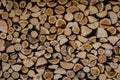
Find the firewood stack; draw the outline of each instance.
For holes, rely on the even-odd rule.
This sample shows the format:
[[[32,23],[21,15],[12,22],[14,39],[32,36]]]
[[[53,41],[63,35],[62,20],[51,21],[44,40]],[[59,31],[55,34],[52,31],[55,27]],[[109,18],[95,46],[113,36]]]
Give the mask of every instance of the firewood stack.
[[[110,79],[119,80],[120,78],[120,21],[120,0],[91,0],[90,2],[87,0],[30,0],[0,0],[0,65],[0,80],[112,80]]]

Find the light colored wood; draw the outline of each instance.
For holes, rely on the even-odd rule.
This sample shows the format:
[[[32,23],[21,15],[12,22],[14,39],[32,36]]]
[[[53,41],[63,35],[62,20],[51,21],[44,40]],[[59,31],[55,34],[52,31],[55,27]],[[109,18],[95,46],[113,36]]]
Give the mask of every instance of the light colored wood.
[[[5,39],[7,36],[5,33],[1,33],[0,36],[1,39]]]
[[[11,1],[7,1],[6,7],[7,11],[10,11],[13,6],[13,2]]]
[[[94,6],[89,6],[90,12],[90,14],[94,14],[98,13],[98,9]]]
[[[45,11],[46,15],[51,16],[53,15],[53,10],[51,8],[47,8]]]
[[[8,26],[7,25],[7,24],[4,20],[0,20],[0,31],[7,33]]]
[[[92,31],[91,29],[85,26],[81,26],[81,34],[82,36],[86,36],[90,34]]]
[[[44,79],[49,80],[50,79],[51,80],[53,77],[53,72],[49,71],[46,71],[43,75]]]
[[[65,69],[72,69],[74,65],[74,63],[64,62],[61,61],[60,63],[61,67],[63,67]]]
[[[42,58],[38,58],[38,59],[35,66],[39,66],[42,65],[47,64],[47,60],[46,59],[41,57]]]
[[[56,22],[55,26],[58,27],[63,27],[64,28],[66,24],[66,21],[63,19],[58,19]]]
[[[112,24],[115,24],[118,20],[117,14],[111,11],[107,13],[109,14]]]
[[[22,49],[21,52],[25,55],[30,55],[32,51],[31,49]]]
[[[34,26],[38,24],[39,23],[37,18],[34,18],[30,19],[31,24],[35,25]]]
[[[68,0],[58,0],[58,3],[62,5],[66,4]]]
[[[52,24],[54,24],[56,21],[57,20],[55,16],[50,16],[48,19],[48,21]]]
[[[73,14],[72,13],[69,13],[65,14],[64,18],[68,21],[72,21],[73,19]]]
[[[7,19],[8,17],[8,12],[3,12],[1,16],[3,19]]]
[[[23,63],[25,67],[30,67],[34,65],[34,62],[30,59],[27,59],[23,60]]]
[[[74,17],[75,21],[81,21],[82,20],[84,16],[82,12],[78,12],[74,14]]]
[[[65,10],[69,13],[71,13],[79,11],[79,8],[75,6],[71,6],[69,7]]]
[[[22,65],[12,65],[11,68],[15,71],[20,71],[22,67]]]
[[[16,51],[14,49],[14,45],[10,45],[6,50],[7,53],[10,53]]]
[[[3,74],[4,78],[9,78],[10,77],[10,73],[8,72],[4,72]]]
[[[55,7],[55,10],[56,14],[63,14],[65,12],[65,8],[63,6],[59,6],[59,5]]]
[[[108,35],[106,31],[107,30],[105,30],[102,28],[98,28],[97,35],[98,38],[103,37],[107,37]]]
[[[19,17],[15,16],[12,18],[13,23],[14,22],[15,23],[19,22]]]
[[[1,58],[3,62],[7,62],[9,58],[8,54],[4,53],[3,53],[1,57]]]
[[[24,8],[26,5],[26,1],[20,1],[19,6],[21,7],[19,8]]]
[[[29,9],[29,10],[33,12],[37,12],[41,9],[36,5],[32,7]]]
[[[36,31],[32,31],[31,34],[32,37],[35,38],[39,35],[38,34]]]
[[[18,79],[20,75],[19,74],[18,72],[13,72],[11,75],[13,79]]]

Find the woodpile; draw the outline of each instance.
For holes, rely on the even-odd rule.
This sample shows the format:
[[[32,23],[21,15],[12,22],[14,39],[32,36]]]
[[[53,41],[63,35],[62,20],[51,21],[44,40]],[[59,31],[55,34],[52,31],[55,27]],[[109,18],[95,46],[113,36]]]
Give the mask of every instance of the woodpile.
[[[56,0],[58,1],[52,0],[0,0],[0,80],[120,80],[120,22],[120,0]]]

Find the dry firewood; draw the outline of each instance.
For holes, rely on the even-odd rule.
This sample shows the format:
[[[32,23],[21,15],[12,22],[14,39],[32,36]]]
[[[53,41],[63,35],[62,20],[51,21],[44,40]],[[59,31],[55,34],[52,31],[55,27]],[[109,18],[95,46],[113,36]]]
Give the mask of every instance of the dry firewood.
[[[56,6],[55,9],[56,14],[63,14],[65,12],[65,8],[62,6]]]
[[[107,11],[102,11],[102,12],[95,14],[100,18],[102,18],[106,16],[107,15]]]
[[[55,74],[53,79],[58,79],[62,78],[62,75],[60,74]]]
[[[33,13],[30,15],[33,17],[38,17],[41,13],[41,11]]]
[[[57,30],[55,26],[52,26],[50,29],[51,34],[52,33],[56,33]]]
[[[58,3],[62,5],[66,4],[68,0],[58,0]]]
[[[69,13],[65,14],[64,18],[68,21],[72,21],[73,19],[73,14],[72,13]]]
[[[8,72],[4,72],[3,74],[4,78],[9,78],[10,77],[10,73]]]
[[[86,52],[79,52],[76,56],[76,57],[81,58],[85,58],[86,56]]]
[[[116,34],[116,28],[112,27],[107,28],[107,32],[108,30],[112,35]]]
[[[49,0],[41,1],[42,0],[19,1],[13,1],[1,0],[0,5],[1,8],[0,13],[1,17],[0,24],[0,57],[2,65],[0,67],[0,76],[1,80],[5,80],[5,79],[9,80],[20,79],[25,80],[29,79],[38,80],[49,80],[56,79],[54,80],[60,79],[67,80],[74,79],[72,80],[87,79],[95,80],[97,79],[104,80],[109,79],[113,79],[118,80],[120,75],[120,67],[118,64],[120,60],[119,58],[120,36],[119,31],[120,33],[120,14],[119,1],[111,1],[97,0],[93,0],[89,2],[86,0],[79,0],[81,1],[73,0],[70,1],[66,0],[58,0],[57,2]],[[36,72],[39,73],[40,74],[36,74]]]
[[[26,5],[26,1],[21,1],[19,4],[20,8],[24,8]]]
[[[41,57],[41,58],[38,59],[35,66],[39,66],[42,65],[47,64],[47,60],[46,59]]]
[[[1,57],[1,58],[3,62],[7,62],[9,58],[8,54],[4,53],[3,53]]]
[[[47,8],[45,11],[46,15],[51,16],[53,15],[53,10],[51,8]]]
[[[117,73],[114,71],[105,71],[106,76],[109,78],[114,78],[112,77],[116,76]]]
[[[45,50],[43,50],[35,52],[35,56],[38,57],[39,57],[45,54]]]
[[[98,13],[98,9],[94,6],[90,6],[89,8],[90,10],[90,14],[94,14]]]
[[[0,31],[7,33],[7,28],[8,30],[7,23],[5,21],[1,20],[0,21]]]
[[[100,73],[100,69],[99,71],[98,67],[92,67],[90,71],[93,76],[98,76]]]
[[[66,70],[60,67],[59,67],[53,72],[55,73],[62,74],[66,74]]]
[[[99,22],[94,22],[96,23],[87,24],[89,28],[94,29],[98,28],[99,26]]]
[[[107,39],[109,40],[111,44],[115,45],[115,43],[120,39],[116,36],[109,36]]]
[[[8,53],[14,52],[14,45],[10,45],[12,46],[9,46],[6,50],[7,54]]]
[[[34,77],[35,75],[35,71],[31,70],[28,71],[28,76],[30,77]]]
[[[8,17],[8,12],[3,12],[1,16],[3,19],[7,19]]]
[[[1,39],[5,39],[6,38],[6,34],[5,33],[1,33],[0,36]]]
[[[82,20],[84,16],[83,13],[79,12],[78,12],[74,14],[74,17],[75,21],[81,21]]]
[[[65,69],[72,69],[74,65],[74,63],[62,62],[60,62],[61,67],[63,67]]]
[[[10,11],[13,6],[13,2],[11,1],[7,1],[6,7],[7,11]]]
[[[100,23],[102,25],[111,25],[111,23],[110,19],[106,18],[105,18],[101,20]]]
[[[104,4],[102,3],[100,3],[96,5],[100,13],[101,12],[102,12],[104,8]]]
[[[78,63],[74,65],[73,70],[76,72],[82,69],[83,67],[83,65]]]
[[[69,7],[65,10],[69,13],[71,13],[79,11],[79,8],[75,6],[71,6]]]
[[[90,0],[90,5],[94,5],[100,1],[97,0],[92,0],[91,2]]]
[[[92,16],[88,16],[88,19],[90,23],[96,22],[98,20],[96,18]]]
[[[34,26],[38,24],[38,19],[34,18],[30,19],[31,24],[35,25]]]
[[[9,69],[10,65],[10,64],[3,62],[2,63],[2,70],[3,72]]]
[[[70,70],[69,69],[66,73],[67,77],[72,78],[76,75],[75,74],[74,71]]]
[[[53,35],[48,35],[47,38],[47,40],[52,40],[56,39],[56,34],[51,34]]]
[[[111,11],[107,13],[109,14],[112,24],[115,24],[118,20],[117,14]]]
[[[84,4],[80,4],[76,6],[82,11],[85,11],[86,7]]]
[[[108,43],[104,43],[103,45],[102,43],[102,47],[106,49],[113,49],[113,46],[112,45]]]
[[[14,78],[12,79],[16,79],[19,78],[19,73],[18,72],[14,72],[10,75]]]
[[[22,65],[12,65],[11,68],[15,71],[20,71],[20,70],[22,67]]]
[[[25,55],[30,55],[32,51],[31,49],[22,49],[21,52]]]
[[[84,25],[88,23],[88,21],[87,17],[84,17],[79,23],[79,24]]]
[[[97,42],[93,44],[93,46],[96,50],[97,49],[101,46],[101,43]]]
[[[97,56],[90,54],[88,54],[87,57],[88,57],[90,61],[98,59],[97,58]],[[88,66],[90,63],[89,61]]]
[[[19,6],[17,2],[13,2],[13,9],[15,10],[19,9]]]
[[[59,19],[57,20],[55,25],[57,26],[55,27],[63,27],[64,28],[66,24],[65,20],[63,19]]]
[[[92,31],[91,29],[85,26],[81,26],[81,34],[82,36],[86,36],[90,34]]]
[[[50,16],[48,19],[48,21],[52,24],[54,24],[56,21],[57,20],[55,16]]]
[[[30,59],[27,59],[23,60],[23,63],[25,67],[30,67],[34,65],[34,62]]]
[[[108,35],[106,31],[107,30],[105,30],[102,28],[98,28],[97,35],[98,38],[103,37],[107,37]]]
[[[36,5],[32,7],[29,9],[29,10],[33,12],[37,12],[41,9]]]

